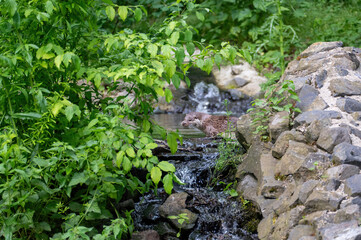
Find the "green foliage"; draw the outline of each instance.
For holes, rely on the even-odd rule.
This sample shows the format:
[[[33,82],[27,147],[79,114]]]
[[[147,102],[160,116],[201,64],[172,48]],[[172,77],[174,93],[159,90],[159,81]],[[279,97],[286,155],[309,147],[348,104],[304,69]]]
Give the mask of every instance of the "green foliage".
[[[197,31],[193,26],[187,24],[186,19],[198,11],[193,2],[186,0],[173,2],[163,6],[167,9],[161,22],[153,25],[142,32],[138,31],[148,15],[146,8],[133,2],[118,4],[109,0],[100,1],[72,0],[68,1],[52,0],[33,1],[8,0],[1,2],[0,31],[1,48],[0,63],[0,196],[0,238],[9,239],[113,239],[128,238],[134,229],[130,213],[118,209],[118,203],[137,193],[142,194],[162,184],[166,192],[171,194],[174,182],[181,183],[174,173],[175,167],[166,161],[159,162],[152,150],[158,146],[153,140],[153,133],[157,131],[167,141],[173,154],[182,138],[178,133],[166,131],[152,122],[149,117],[153,110],[153,103],[163,96],[169,103],[173,96],[167,85],[172,82],[177,88],[182,80],[190,84],[186,75],[190,66],[199,66],[202,70],[210,72],[213,64],[223,58],[235,61],[236,49],[225,43],[219,51],[194,41]],[[197,46],[200,50],[200,54],[189,56],[189,61],[184,61],[186,55],[195,51]]]
[[[300,109],[295,107],[295,103],[299,101],[299,97],[295,91],[295,87],[293,81],[289,80],[285,80],[281,83],[279,83],[268,86],[263,99],[258,99],[254,100],[252,104],[253,108],[251,108],[247,111],[251,114],[252,119],[252,123],[255,127],[254,134],[261,136],[261,140],[269,140],[270,138],[268,135],[268,125],[270,118],[274,113],[286,111],[289,115],[288,117],[291,125],[294,117],[294,112],[301,112]]]

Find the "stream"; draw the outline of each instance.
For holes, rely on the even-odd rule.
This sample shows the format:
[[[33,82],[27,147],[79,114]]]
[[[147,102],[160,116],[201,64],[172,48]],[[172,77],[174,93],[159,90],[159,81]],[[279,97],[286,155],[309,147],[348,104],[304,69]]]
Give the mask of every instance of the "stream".
[[[162,152],[158,154],[159,161],[166,160],[175,165],[177,177],[185,184],[181,185],[175,184],[173,192],[186,192],[188,196],[186,201],[187,209],[199,215],[194,227],[189,230],[182,229],[179,239],[176,237],[178,229],[170,224],[168,220],[161,217],[158,210],[168,196],[161,187],[157,190],[157,195],[150,193],[140,198],[140,201],[135,204],[135,210],[132,214],[136,231],[142,231],[150,229],[156,230],[160,234],[162,239],[168,240],[177,239],[208,240],[213,239],[236,240],[258,240],[256,230],[260,216],[247,201],[241,201],[237,198],[233,198],[224,191],[226,183],[221,183],[230,179],[220,180],[215,184],[211,184],[213,171],[219,154],[218,146],[222,140],[206,138],[204,133],[197,129],[182,127],[180,123],[187,112],[196,111],[215,114],[225,114],[228,109],[222,104],[226,98],[232,110],[232,115],[241,116],[250,105],[250,99],[234,99],[225,93],[221,93],[215,85],[201,82],[196,84],[193,91],[189,95],[189,102],[182,114],[154,114],[153,119],[163,127],[169,130],[178,130],[183,137],[183,145],[179,146],[180,150],[174,155],[168,152]]]

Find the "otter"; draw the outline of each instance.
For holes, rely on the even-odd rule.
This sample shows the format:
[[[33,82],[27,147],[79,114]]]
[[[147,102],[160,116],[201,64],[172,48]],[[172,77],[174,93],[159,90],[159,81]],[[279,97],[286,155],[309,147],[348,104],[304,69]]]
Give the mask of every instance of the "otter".
[[[191,126],[195,127],[199,129],[205,133],[207,137],[214,137],[220,133],[226,131],[228,126],[228,124],[233,131],[236,127],[236,125],[238,118],[236,117],[223,116],[206,114],[207,113],[196,112],[192,112],[188,114],[187,113],[181,124],[182,126],[187,127]]]

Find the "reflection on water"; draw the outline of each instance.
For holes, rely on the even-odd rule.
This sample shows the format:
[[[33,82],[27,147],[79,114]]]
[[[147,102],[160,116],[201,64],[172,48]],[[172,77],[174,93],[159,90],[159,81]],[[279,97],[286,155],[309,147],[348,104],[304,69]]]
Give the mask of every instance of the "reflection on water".
[[[181,124],[185,116],[185,114],[156,114],[152,116],[152,119],[157,123],[164,128],[168,130],[175,131],[178,129],[181,135],[185,138],[196,138],[205,137],[205,135],[203,132],[196,128],[187,127],[183,127]]]

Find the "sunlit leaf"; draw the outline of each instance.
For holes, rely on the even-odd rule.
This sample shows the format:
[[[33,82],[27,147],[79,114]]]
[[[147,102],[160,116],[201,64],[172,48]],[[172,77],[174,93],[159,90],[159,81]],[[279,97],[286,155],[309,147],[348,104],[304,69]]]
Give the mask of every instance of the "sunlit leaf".
[[[173,185],[173,179],[171,175],[172,174],[166,174],[163,178],[163,179],[162,183],[163,181],[164,190],[165,190],[167,194],[171,194],[172,193]]]
[[[114,21],[113,20],[115,17],[115,9],[111,6],[108,5],[106,8],[106,13],[110,21]]]
[[[175,168],[174,165],[166,161],[162,161],[160,162],[159,162],[158,166],[162,171],[171,172],[175,172]]]
[[[154,182],[157,186],[159,182],[160,182],[162,174],[161,170],[157,167],[153,167],[151,170],[151,178],[153,182]]]
[[[125,6],[119,6],[118,11],[118,13],[120,17],[124,22],[127,17],[128,13],[128,8]]]

